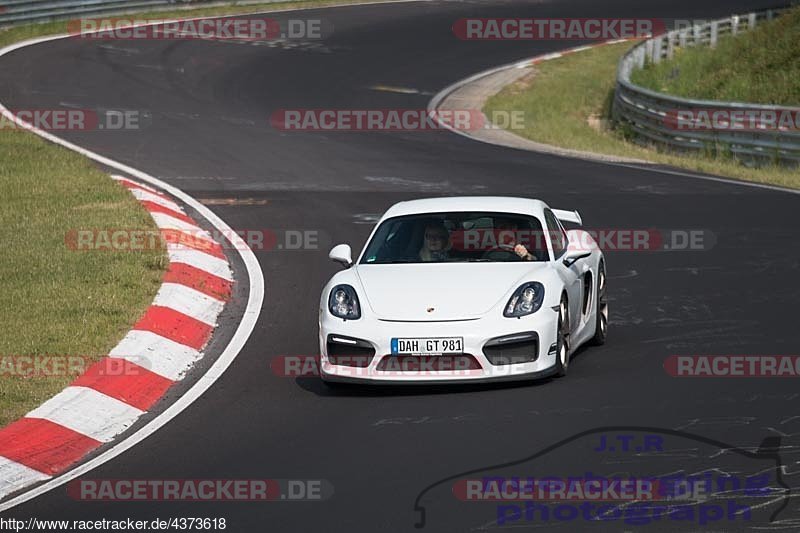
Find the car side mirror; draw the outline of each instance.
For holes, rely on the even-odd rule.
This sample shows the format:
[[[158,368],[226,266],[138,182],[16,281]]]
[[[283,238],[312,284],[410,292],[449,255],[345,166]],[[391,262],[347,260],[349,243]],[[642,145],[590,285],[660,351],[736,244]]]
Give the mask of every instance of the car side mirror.
[[[345,267],[345,268],[349,268],[353,264],[351,247],[347,244],[340,244],[331,249],[329,254],[329,258],[335,262],[339,263]]]
[[[583,250],[579,251],[568,252],[564,257],[563,262],[564,266],[570,267],[576,262],[581,259],[591,256],[591,251],[586,251]]]

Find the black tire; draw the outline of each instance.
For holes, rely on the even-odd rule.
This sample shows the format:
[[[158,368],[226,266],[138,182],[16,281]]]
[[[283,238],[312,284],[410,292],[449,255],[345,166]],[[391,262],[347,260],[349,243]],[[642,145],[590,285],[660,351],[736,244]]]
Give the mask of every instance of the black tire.
[[[556,371],[556,377],[563,377],[567,375],[570,358],[570,343],[569,335],[570,329],[568,301],[566,295],[562,295],[559,309],[559,313],[557,329]]]
[[[594,337],[589,341],[594,345],[602,345],[606,342],[608,327],[608,307],[606,294],[607,292],[607,280],[604,263],[601,262],[598,270],[597,281],[596,316],[596,329]]]

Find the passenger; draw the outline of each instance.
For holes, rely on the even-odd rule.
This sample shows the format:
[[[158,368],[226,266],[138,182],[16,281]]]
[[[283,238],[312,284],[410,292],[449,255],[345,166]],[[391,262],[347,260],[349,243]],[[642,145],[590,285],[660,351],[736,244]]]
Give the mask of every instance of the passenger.
[[[445,226],[439,222],[427,224],[424,234],[423,245],[419,253],[419,257],[423,262],[446,261],[449,257],[449,250],[451,246],[449,232]]]

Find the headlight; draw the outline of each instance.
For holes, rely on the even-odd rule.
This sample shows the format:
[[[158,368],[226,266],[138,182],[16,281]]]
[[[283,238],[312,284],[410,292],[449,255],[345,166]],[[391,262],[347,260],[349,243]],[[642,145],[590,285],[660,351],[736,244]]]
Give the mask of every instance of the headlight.
[[[514,292],[504,310],[504,316],[509,318],[525,316],[536,312],[542,305],[544,298],[544,286],[538,282],[528,282],[521,286]]]
[[[360,307],[358,299],[354,289],[349,285],[337,285],[332,290],[329,297],[329,311],[336,317],[344,319],[355,320],[360,318]]]

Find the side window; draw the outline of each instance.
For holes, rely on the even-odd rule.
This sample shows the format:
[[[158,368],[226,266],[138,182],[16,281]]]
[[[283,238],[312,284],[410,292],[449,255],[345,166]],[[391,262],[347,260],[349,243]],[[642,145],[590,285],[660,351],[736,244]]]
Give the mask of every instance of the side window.
[[[555,216],[550,209],[545,209],[545,218],[547,229],[551,239],[554,255],[554,259],[560,258],[566,250],[568,242],[566,234],[558,222]]]

